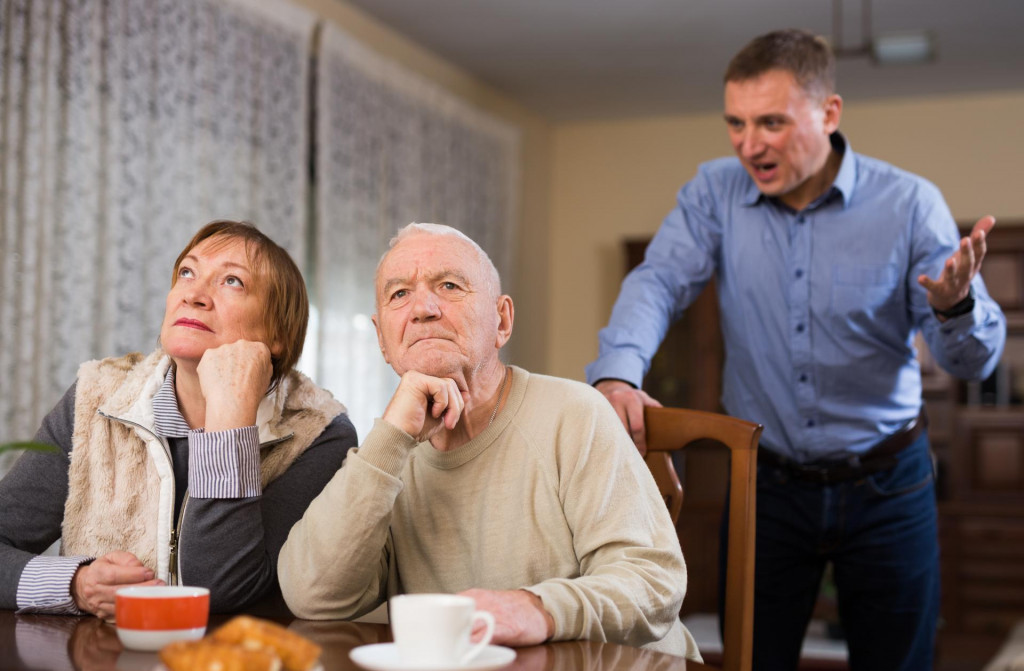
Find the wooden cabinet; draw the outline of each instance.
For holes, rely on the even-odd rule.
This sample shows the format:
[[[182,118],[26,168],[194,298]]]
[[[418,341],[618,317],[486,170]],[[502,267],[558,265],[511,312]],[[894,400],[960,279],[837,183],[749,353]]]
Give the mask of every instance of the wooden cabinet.
[[[1019,406],[999,407],[960,407],[956,411],[956,433],[950,452],[948,500],[952,502],[966,502],[998,504],[1024,512],[1024,415]]]
[[[994,655],[1014,624],[1024,619],[1024,510],[1019,506],[948,501],[940,504],[940,538],[942,569],[942,619],[939,630],[937,668],[943,671],[977,671]]]
[[[1024,368],[1024,221],[1017,225],[1002,223],[992,231],[982,272],[991,295],[1002,306],[1008,322],[1008,342],[996,374],[982,384],[957,381],[935,365],[922,341],[918,343],[923,379],[923,397],[930,417],[929,434],[937,460],[943,600],[937,667],[947,671],[981,668],[1008,632],[1012,624],[1024,618]],[[644,383],[645,390],[664,404],[720,412],[722,345],[718,322],[718,307],[712,282],[668,334]],[[725,490],[709,483],[723,482],[728,466],[725,452],[709,446],[689,458],[680,471],[687,498],[677,527],[691,577],[682,614],[717,611],[717,543],[708,543],[717,536]],[[649,239],[626,241],[628,269],[640,262]],[[697,476],[715,469],[722,477]]]
[[[984,383],[964,383],[941,374],[930,379],[926,399],[931,417],[941,419],[934,440],[940,467],[939,507],[942,572],[942,620],[939,638],[939,661],[944,669],[978,669],[993,654],[1014,623],[1024,619],[1024,404],[1024,258],[1024,226],[1000,226],[991,233],[982,272],[990,294],[1000,304],[1007,318],[1007,344],[996,372]]]

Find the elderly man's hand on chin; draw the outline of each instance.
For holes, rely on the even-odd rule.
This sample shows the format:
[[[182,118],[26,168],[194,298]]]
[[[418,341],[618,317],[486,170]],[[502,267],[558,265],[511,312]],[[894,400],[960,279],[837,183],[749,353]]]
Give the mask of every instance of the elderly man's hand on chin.
[[[442,427],[449,431],[453,430],[460,418],[465,405],[465,397],[452,378],[439,378],[426,375],[413,371],[407,371],[402,377],[398,387],[383,415],[383,419],[396,427],[417,438],[420,442],[430,440]]]
[[[495,626],[492,644],[512,646],[527,646],[540,644],[549,639],[554,633],[554,619],[544,608],[541,599],[531,592],[524,590],[495,590],[471,589],[459,593],[475,600],[477,609],[490,612],[495,617]],[[478,630],[474,630],[474,641],[477,634],[484,632],[481,624]]]

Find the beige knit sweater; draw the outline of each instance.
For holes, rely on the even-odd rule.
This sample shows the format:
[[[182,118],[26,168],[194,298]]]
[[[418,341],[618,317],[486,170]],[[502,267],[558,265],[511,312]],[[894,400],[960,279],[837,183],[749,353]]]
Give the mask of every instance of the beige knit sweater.
[[[538,375],[514,367],[509,399],[493,424],[467,444],[451,452],[439,452],[380,419],[292,530],[279,558],[279,576],[284,596],[294,614],[311,619],[354,618],[373,609],[392,594],[407,592],[456,592],[470,588],[501,589],[527,588],[539,596],[555,621],[554,640],[584,639],[619,642],[699,659],[694,641],[677,618],[688,580],[676,532],[652,478],[610,405],[592,388],[581,383]]]

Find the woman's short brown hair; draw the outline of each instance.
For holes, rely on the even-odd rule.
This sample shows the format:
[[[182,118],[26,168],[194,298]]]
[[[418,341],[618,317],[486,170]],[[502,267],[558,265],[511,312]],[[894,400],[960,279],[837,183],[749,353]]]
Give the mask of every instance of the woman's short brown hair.
[[[222,238],[224,242],[241,239],[244,243],[250,267],[260,283],[265,287],[264,323],[269,343],[280,343],[281,351],[272,357],[273,369],[271,385],[275,386],[297,363],[302,351],[308,322],[309,304],[304,278],[289,253],[247,221],[217,220],[202,227],[187,244],[176,260],[172,276],[172,286],[176,283],[180,266],[185,257],[200,243],[210,238]]]
[[[744,81],[758,77],[771,70],[781,70],[790,72],[800,87],[809,94],[824,98],[835,92],[835,60],[832,52],[825,40],[811,33],[796,28],[770,32],[755,38],[736,54],[729,63],[724,76],[724,83]]]

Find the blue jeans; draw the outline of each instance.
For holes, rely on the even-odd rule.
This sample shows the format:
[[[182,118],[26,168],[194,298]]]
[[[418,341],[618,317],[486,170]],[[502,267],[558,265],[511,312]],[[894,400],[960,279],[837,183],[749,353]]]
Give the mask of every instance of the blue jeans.
[[[931,670],[940,597],[939,553],[933,464],[927,436],[923,435],[899,454],[897,466],[859,480],[823,486],[794,480],[784,469],[758,464],[755,573],[754,670],[796,670],[802,641],[815,603],[826,562],[833,563],[840,621],[847,637],[852,671]],[[724,593],[728,505],[722,526],[720,565],[720,593]]]

